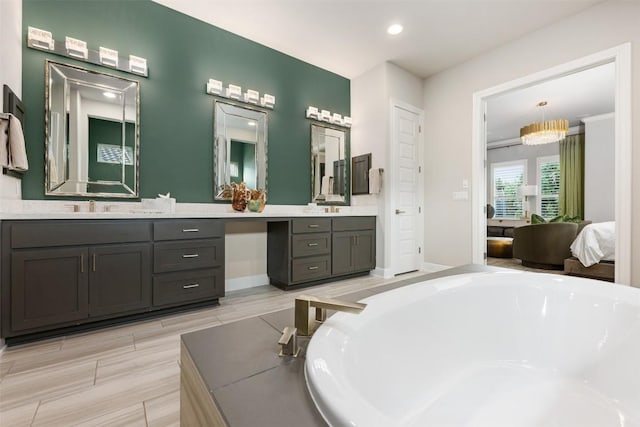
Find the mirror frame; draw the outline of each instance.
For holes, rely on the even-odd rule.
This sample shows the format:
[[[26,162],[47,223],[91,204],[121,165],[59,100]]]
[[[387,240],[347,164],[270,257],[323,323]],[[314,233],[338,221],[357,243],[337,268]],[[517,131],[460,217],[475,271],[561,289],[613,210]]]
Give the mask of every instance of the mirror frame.
[[[44,121],[45,133],[45,166],[44,164],[45,196],[81,197],[98,198],[139,198],[140,189],[139,191],[140,182],[139,178],[140,148],[140,85],[139,81],[126,78],[112,74],[93,70],[69,64],[45,59],[45,108]],[[127,187],[125,183],[120,182],[119,185],[130,191],[126,193],[94,192],[75,192],[71,191],[57,192],[55,190],[65,183],[61,184],[55,188],[51,189],[51,180],[49,174],[49,151],[51,143],[50,140],[51,136],[49,127],[51,110],[51,94],[50,92],[51,66],[61,66],[74,69],[89,74],[99,75],[112,78],[131,83],[135,88],[135,114],[136,118],[134,136],[135,141],[134,146],[135,151],[134,156],[134,164],[135,168],[134,177],[134,190]],[[93,87],[109,89],[114,89],[100,84],[92,84]],[[87,184],[100,184],[100,182],[87,182]],[[123,122],[126,122],[125,117],[123,117]],[[65,162],[65,173],[67,173]]]
[[[268,120],[269,116],[268,111],[253,105],[249,105],[237,102],[227,99],[214,99],[213,130],[213,186],[214,200],[219,201],[232,201],[230,190],[230,181],[224,190],[218,191],[218,170],[217,166],[220,154],[218,149],[219,145],[217,129],[217,118],[218,104],[226,105],[253,112],[264,114],[264,184],[264,188],[260,188],[261,180],[261,176],[258,155],[259,150],[256,147],[256,183],[257,189],[263,190],[265,195],[265,201],[268,195]],[[250,116],[246,119],[253,119]],[[259,140],[256,145],[260,144]]]
[[[309,144],[310,162],[309,166],[310,172],[310,196],[311,202],[320,205],[327,205],[344,206],[350,204],[350,187],[349,183],[350,179],[350,129],[341,127],[328,125],[322,122],[312,122],[310,125],[310,140]],[[315,196],[314,192],[314,188],[313,153],[312,147],[313,145],[313,127],[315,126],[321,128],[330,129],[336,131],[340,131],[344,133],[344,160],[345,164],[344,175],[344,195],[342,201],[318,201],[314,200]]]

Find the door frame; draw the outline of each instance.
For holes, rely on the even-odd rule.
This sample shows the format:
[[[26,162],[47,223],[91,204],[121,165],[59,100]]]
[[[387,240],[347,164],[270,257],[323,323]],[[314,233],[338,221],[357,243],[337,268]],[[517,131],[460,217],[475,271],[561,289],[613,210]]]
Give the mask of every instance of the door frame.
[[[486,126],[485,119],[486,99],[510,91],[530,86],[607,63],[616,63],[615,82],[615,204],[616,242],[615,283],[631,285],[631,230],[632,194],[632,160],[631,69],[631,43],[625,43],[615,47],[483,90],[473,93],[472,138],[472,234],[473,238],[472,251],[472,263],[485,264],[486,240]]]
[[[417,225],[416,235],[418,244],[422,251],[417,257],[418,261],[417,270],[423,270],[424,260],[424,173],[424,131],[424,110],[395,98],[390,98],[390,117],[388,154],[389,164],[389,191],[384,192],[386,210],[388,214],[384,234],[389,237],[384,246],[385,250],[385,266],[389,267],[388,271],[390,276],[397,274],[397,264],[392,254],[398,253],[396,240],[391,236],[397,236],[396,230],[398,226],[394,212],[396,204],[396,194],[395,181],[398,176],[398,166],[394,152],[398,144],[397,130],[398,124],[396,109],[402,109],[417,115],[419,128],[418,136],[417,165],[419,169],[417,178],[416,197],[419,212],[416,217]]]

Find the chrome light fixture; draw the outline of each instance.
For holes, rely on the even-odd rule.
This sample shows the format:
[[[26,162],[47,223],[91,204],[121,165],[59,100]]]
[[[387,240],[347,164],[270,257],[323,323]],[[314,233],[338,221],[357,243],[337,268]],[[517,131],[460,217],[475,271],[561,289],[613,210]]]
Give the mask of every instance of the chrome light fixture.
[[[537,145],[556,142],[565,138],[568,131],[568,120],[564,119],[551,120],[547,121],[544,120],[544,107],[548,104],[545,100],[537,104],[537,106],[542,108],[542,121],[530,124],[521,128],[520,133],[521,140],[524,145]]]

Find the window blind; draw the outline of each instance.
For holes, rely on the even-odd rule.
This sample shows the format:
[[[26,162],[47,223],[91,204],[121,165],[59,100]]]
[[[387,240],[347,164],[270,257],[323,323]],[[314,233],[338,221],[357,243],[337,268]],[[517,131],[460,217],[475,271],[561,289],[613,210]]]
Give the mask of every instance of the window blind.
[[[524,184],[524,177],[525,169],[524,162],[517,162],[519,163],[497,164],[492,165],[493,187],[493,205],[495,209],[495,218],[521,218],[523,215],[523,197],[517,195],[517,189]]]

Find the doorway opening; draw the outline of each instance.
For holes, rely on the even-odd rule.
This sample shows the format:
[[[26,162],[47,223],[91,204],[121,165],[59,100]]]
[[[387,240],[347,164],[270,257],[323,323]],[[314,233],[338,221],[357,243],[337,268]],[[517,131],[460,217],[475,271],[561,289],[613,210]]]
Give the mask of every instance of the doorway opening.
[[[495,135],[488,135],[489,126],[485,118],[492,113],[487,107],[500,99],[507,100],[519,93],[535,93],[535,87],[553,86],[555,82],[573,78],[583,74],[593,74],[608,67],[613,70],[614,76],[613,88],[614,134],[613,160],[615,173],[614,186],[615,254],[615,282],[630,284],[631,221],[631,73],[630,45],[626,44],[482,91],[474,94],[473,129],[473,204],[472,208],[474,245],[473,250],[473,263],[486,263],[488,223],[486,208],[496,200],[492,193],[492,176],[487,154],[488,141],[506,147],[510,145],[515,147],[515,141],[502,140]],[[539,164],[525,161],[522,166],[504,164],[503,171],[523,167],[521,173],[527,177],[524,183],[534,185],[533,177]],[[525,196],[524,203],[533,204],[529,209],[540,210],[540,198],[527,201]],[[540,155],[536,159],[549,160],[553,155]],[[527,171],[527,163],[532,163],[532,171]],[[513,216],[517,215],[526,216],[519,212],[509,212]],[[503,209],[501,215],[506,215]]]

